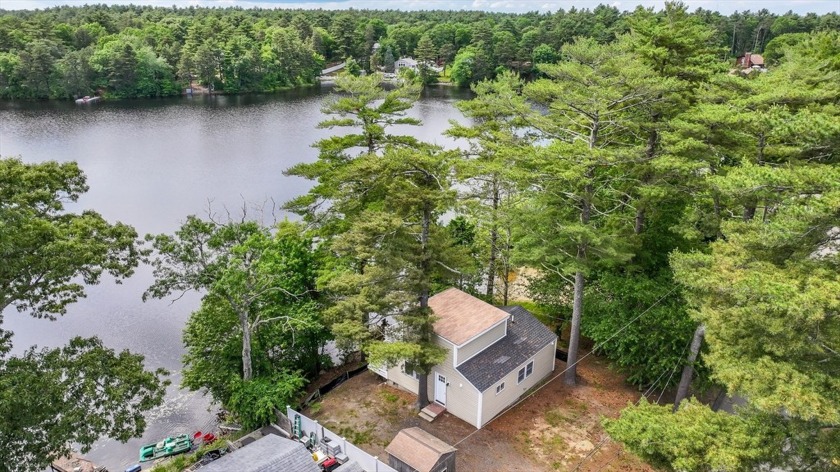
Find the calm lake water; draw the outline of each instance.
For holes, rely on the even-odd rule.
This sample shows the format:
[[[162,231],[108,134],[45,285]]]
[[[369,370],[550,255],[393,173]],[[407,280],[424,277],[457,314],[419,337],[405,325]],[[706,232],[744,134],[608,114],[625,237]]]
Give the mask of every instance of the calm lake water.
[[[310,185],[307,180],[282,176],[283,170],[296,163],[315,160],[317,153],[310,144],[332,133],[315,127],[324,117],[319,110],[331,87],[325,86],[270,95],[187,97],[155,100],[113,101],[80,106],[70,103],[0,102],[0,156],[20,156],[25,162],[77,161],[87,176],[90,189],[71,210],[94,209],[111,221],[120,221],[134,226],[141,234],[174,231],[188,214],[206,215],[208,210],[238,214],[246,204],[254,217],[262,207],[265,222],[287,215],[272,208],[307,191]],[[148,368],[164,367],[173,373],[165,404],[148,415],[148,427],[144,436],[124,444],[108,440],[99,441],[87,457],[115,472],[136,462],[138,447],[167,435],[212,429],[214,416],[208,400],[203,395],[179,389],[182,350],[181,331],[188,316],[198,305],[200,297],[193,293],[173,303],[168,300],[141,302],[141,294],[152,283],[151,269],[142,266],[133,277],[118,286],[109,280],[87,289],[88,297],[70,307],[67,315],[53,322],[33,319],[9,309],[4,314],[4,327],[14,332],[15,353],[34,345],[53,347],[63,345],[73,336],[99,336],[110,348],[144,354]],[[450,148],[456,143],[442,135],[450,119],[465,121],[453,102],[469,97],[466,91],[445,87],[429,88],[409,114],[422,120],[423,127],[405,127],[397,131]]]

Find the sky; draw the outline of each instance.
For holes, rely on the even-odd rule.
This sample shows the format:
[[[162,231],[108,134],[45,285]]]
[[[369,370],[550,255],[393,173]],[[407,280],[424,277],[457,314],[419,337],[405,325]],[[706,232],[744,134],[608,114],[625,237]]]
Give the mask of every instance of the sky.
[[[86,4],[138,4],[170,7],[174,5],[182,7],[191,5],[224,7],[231,6],[271,8],[340,9],[380,9],[425,10],[437,9],[450,10],[481,10],[503,12],[525,12],[529,11],[554,12],[561,8],[591,8],[601,3],[610,4],[622,10],[632,10],[638,5],[660,9],[664,5],[664,0],[508,0],[0,0],[0,8],[9,10],[18,9],[35,9],[63,5],[79,6]],[[840,0],[683,0],[691,10],[702,8],[728,14],[737,11],[766,9],[773,13],[781,14],[791,10],[796,13],[803,14],[810,12],[821,14],[832,12],[840,12]]]

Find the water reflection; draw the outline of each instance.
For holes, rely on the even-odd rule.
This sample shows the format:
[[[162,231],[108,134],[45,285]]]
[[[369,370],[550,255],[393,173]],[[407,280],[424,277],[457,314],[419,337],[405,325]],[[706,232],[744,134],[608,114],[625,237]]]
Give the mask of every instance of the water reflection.
[[[71,209],[94,209],[110,220],[132,224],[140,234],[174,231],[188,214],[204,215],[208,209],[240,208],[244,202],[283,202],[308,190],[310,184],[306,180],[282,176],[282,171],[296,163],[315,160],[317,153],[310,144],[332,132],[315,128],[322,118],[320,107],[329,87],[317,87],[270,95],[180,97],[156,100],[107,101],[83,106],[61,102],[0,102],[0,156],[20,155],[27,162],[76,160],[87,175],[90,189]],[[151,282],[151,269],[142,266],[135,276],[118,286],[108,281],[88,289],[88,297],[70,307],[67,315],[54,322],[35,320],[8,309],[4,314],[4,328],[13,330],[16,353],[32,345],[56,347],[65,344],[70,337],[99,335],[110,348],[144,354],[149,368],[165,367],[174,373],[165,404],[149,414],[145,437],[124,444],[101,440],[87,456],[112,470],[122,470],[136,461],[139,447],[167,435],[208,429],[213,418],[206,397],[178,389],[182,356],[181,331],[190,312],[198,306],[199,296],[193,293],[173,304],[164,299],[142,303],[140,296]],[[447,87],[429,88],[409,115],[422,119],[423,127],[403,127],[398,131],[451,148],[456,142],[442,136],[450,118],[463,120],[453,101],[466,97],[467,92]]]

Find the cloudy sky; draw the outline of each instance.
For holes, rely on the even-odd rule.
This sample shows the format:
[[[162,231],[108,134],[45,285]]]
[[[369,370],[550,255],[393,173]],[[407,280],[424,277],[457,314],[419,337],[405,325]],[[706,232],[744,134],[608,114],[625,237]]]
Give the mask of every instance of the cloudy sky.
[[[279,8],[368,9],[393,9],[410,10],[433,9],[456,10],[487,10],[504,12],[555,11],[561,8],[567,9],[571,7],[593,7],[602,2],[611,4],[622,10],[631,10],[637,5],[660,8],[664,5],[664,0],[512,0],[0,0],[0,9],[28,9],[45,8],[58,5],[77,5],[105,3],[110,4],[140,4],[166,6],[187,6],[192,5],[225,7],[235,5],[245,7]],[[790,10],[802,14],[809,12],[821,14],[840,11],[840,0],[684,0],[692,10],[699,7],[728,14],[735,11],[767,9],[774,13],[783,13]]]

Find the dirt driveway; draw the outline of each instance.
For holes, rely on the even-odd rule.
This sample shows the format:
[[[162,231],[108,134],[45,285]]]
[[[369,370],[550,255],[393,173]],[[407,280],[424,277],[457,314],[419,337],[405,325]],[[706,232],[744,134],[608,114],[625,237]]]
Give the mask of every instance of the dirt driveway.
[[[448,413],[441,415],[432,424],[420,419],[413,410],[414,395],[385,384],[374,374],[367,372],[346,382],[326,396],[306,413],[359,447],[387,462],[386,446],[401,428],[418,426],[457,448],[457,469],[463,471],[641,471],[655,470],[608,439],[599,422],[602,417],[616,417],[621,409],[640,395],[634,388],[625,384],[622,376],[610,370],[607,361],[591,355],[578,365],[579,385],[572,388],[565,386],[561,377],[551,382],[525,401],[488,424],[480,431]],[[566,367],[564,362],[557,361],[556,374]]]

